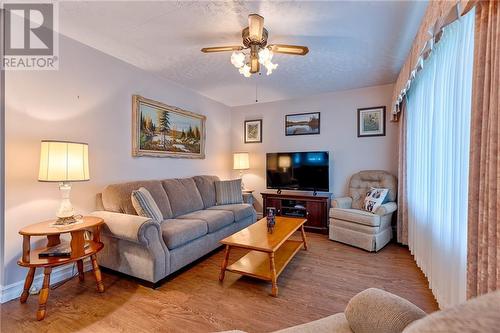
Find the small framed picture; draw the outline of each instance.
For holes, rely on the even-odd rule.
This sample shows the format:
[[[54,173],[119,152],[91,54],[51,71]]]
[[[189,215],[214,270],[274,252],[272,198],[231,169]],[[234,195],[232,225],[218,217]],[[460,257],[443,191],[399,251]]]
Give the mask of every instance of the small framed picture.
[[[378,106],[380,107],[362,108],[358,109],[357,112],[358,131],[357,136],[362,137],[385,136],[386,132],[385,128],[386,118],[386,106]]]
[[[312,113],[290,114],[285,116],[285,136],[299,135],[303,135],[320,134],[320,112],[314,112]]]
[[[244,123],[244,142],[247,143],[261,143],[262,141],[262,119],[257,119],[259,120],[246,120]]]

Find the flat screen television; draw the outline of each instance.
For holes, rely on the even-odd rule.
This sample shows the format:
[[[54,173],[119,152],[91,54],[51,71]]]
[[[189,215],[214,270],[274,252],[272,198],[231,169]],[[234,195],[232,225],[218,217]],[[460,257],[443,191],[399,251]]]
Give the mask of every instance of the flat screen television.
[[[268,189],[279,189],[313,191],[320,191],[329,192],[329,153],[326,151],[312,151],[310,152],[293,152],[267,153],[266,164],[266,181]]]

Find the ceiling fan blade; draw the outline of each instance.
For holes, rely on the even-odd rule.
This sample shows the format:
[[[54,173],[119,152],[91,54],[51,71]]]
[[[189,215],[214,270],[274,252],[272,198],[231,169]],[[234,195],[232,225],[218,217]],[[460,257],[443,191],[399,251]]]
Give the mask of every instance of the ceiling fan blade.
[[[259,41],[262,39],[263,32],[264,26],[264,18],[261,16],[257,14],[251,14],[248,16],[249,26],[249,36],[252,40]]]
[[[281,44],[273,44],[269,45],[269,47],[274,53],[278,53],[294,55],[306,55],[309,51],[308,47],[304,46],[291,45]]]
[[[212,47],[202,48],[201,51],[205,53],[219,52],[234,51],[239,51],[243,50],[243,47],[241,46],[221,46],[219,47]]]

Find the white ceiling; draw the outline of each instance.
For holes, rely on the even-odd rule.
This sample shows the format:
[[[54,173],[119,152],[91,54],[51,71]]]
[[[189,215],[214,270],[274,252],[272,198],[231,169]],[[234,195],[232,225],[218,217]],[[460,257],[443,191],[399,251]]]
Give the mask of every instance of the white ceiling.
[[[320,2],[302,1],[290,2],[230,1],[101,2],[60,2],[60,29],[63,34],[145,70],[150,71],[227,105],[234,106],[254,103],[256,83],[260,102],[273,101],[326,92],[363,87],[394,82],[409,50],[427,5],[427,1],[324,1]],[[304,57],[285,55],[275,55],[273,61],[279,64],[278,69],[270,76],[263,75],[245,79],[230,63],[230,53],[204,54],[199,51],[204,46],[235,45],[241,44],[241,29],[247,26],[247,16],[251,12],[264,16],[270,43],[306,45],[311,51]]]

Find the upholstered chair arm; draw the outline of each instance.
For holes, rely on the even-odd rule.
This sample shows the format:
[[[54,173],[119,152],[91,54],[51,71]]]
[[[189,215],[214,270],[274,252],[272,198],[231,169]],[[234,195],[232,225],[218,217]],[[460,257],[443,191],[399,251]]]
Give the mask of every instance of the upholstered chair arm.
[[[341,197],[333,199],[332,200],[332,207],[335,208],[341,208],[348,209],[352,208],[352,203],[353,199],[350,197]]]
[[[394,202],[389,202],[381,205],[375,212],[376,215],[384,216],[385,215],[390,214],[396,211],[397,209],[397,204]]]
[[[161,240],[161,236],[160,225],[149,218],[134,215],[103,211],[95,211],[89,215],[100,217],[100,218],[104,219],[105,225],[103,229],[103,233],[112,237],[129,241],[140,244],[147,245],[151,242]]]
[[[375,333],[402,332],[406,326],[413,322],[426,316],[426,313],[418,307],[405,299],[386,291],[374,288],[369,288],[355,295],[349,302],[345,311],[345,315],[353,332],[360,333]]]

